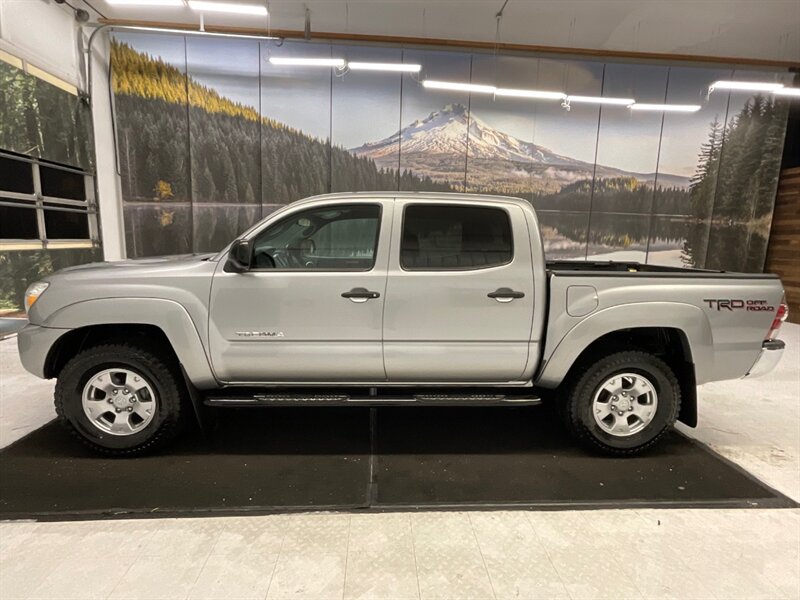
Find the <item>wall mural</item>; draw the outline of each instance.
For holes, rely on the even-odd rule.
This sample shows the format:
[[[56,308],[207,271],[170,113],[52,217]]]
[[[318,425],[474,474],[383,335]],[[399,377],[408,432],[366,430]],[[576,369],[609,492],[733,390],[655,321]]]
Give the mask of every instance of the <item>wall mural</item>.
[[[788,101],[749,92],[708,91],[709,84],[720,79],[774,80],[777,74],[702,68],[595,62],[350,45],[331,45],[114,33],[112,63],[128,254],[138,256],[219,250],[237,234],[279,206],[302,197],[332,191],[405,190],[465,191],[513,195],[527,199],[538,209],[548,258],[634,260],[658,264],[756,271],[763,267],[788,112]],[[639,112],[620,106],[572,103],[569,112],[559,102],[424,88],[422,79],[480,83],[498,87],[564,91],[572,95],[629,97],[641,102],[703,105],[696,113]],[[271,64],[269,57],[338,57],[353,61],[420,63],[422,74],[337,70]]]

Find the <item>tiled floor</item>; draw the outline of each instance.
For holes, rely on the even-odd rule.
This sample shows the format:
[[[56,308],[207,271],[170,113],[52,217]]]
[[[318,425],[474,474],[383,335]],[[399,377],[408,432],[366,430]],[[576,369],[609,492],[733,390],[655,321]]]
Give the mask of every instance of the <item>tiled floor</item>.
[[[403,513],[301,514],[203,519],[167,519],[49,523],[0,523],[0,598],[439,598],[735,598],[800,599],[800,510],[623,509],[596,511],[414,512]],[[701,427],[690,432],[783,492],[800,501],[800,327],[788,325],[783,332],[789,348],[780,369],[764,380],[717,383],[701,388]],[[0,444],[5,445],[50,418],[50,385],[21,374],[12,340],[0,341]]]
[[[793,510],[662,510],[463,512],[275,515],[224,518],[1,524],[0,598],[519,598],[783,598],[800,598],[800,512]]]

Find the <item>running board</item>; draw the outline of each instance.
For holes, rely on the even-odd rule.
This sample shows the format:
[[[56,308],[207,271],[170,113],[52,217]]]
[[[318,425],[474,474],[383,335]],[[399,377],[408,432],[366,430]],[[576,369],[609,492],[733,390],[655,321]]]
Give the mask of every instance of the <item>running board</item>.
[[[405,395],[399,394],[371,395],[326,394],[300,393],[260,393],[249,395],[210,395],[205,398],[204,404],[210,406],[241,407],[287,405],[342,405],[365,404],[377,406],[386,405],[425,405],[458,406],[477,405],[481,406],[498,405],[536,405],[541,403],[541,399],[530,394],[518,395],[494,394],[413,394]]]

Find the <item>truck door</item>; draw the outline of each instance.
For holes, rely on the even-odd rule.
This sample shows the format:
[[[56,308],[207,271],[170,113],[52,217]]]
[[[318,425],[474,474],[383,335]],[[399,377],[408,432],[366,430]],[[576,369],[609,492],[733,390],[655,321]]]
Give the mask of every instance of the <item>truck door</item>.
[[[211,294],[209,328],[211,359],[217,377],[226,382],[368,382],[385,380],[381,335],[386,286],[390,226],[393,216],[393,199],[355,202],[343,200],[297,208],[250,236],[254,249],[252,269],[244,273],[225,273],[223,259],[215,274]]]
[[[534,307],[534,282],[529,234],[523,209],[512,203],[478,203],[447,201],[418,201],[397,199],[395,209],[384,321],[384,362],[389,381],[418,382],[505,382],[518,380],[526,368]]]

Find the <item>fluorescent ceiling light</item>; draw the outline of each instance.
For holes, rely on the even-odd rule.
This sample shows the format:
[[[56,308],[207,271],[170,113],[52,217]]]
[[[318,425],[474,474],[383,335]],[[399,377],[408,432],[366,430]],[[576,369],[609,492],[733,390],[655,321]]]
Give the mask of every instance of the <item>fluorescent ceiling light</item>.
[[[785,88],[778,89],[773,92],[774,94],[778,95],[794,97],[800,97],[800,88],[784,87]]]
[[[352,70],[392,71],[405,72],[418,72],[422,69],[420,64],[394,63],[353,62],[348,62],[347,66]]]
[[[521,89],[499,88],[489,85],[429,80],[424,80],[422,85],[427,88],[460,91],[492,94],[499,96],[541,99],[563,100],[567,98],[566,94],[559,92],[532,90]],[[633,100],[628,100],[628,104],[633,103]]]
[[[630,106],[631,110],[649,111],[672,112],[696,112],[701,109],[701,105],[689,105],[667,104],[657,104],[635,103]]]
[[[502,96],[526,98],[562,100],[566,99],[566,94],[559,92],[532,90],[520,89],[497,88],[495,92],[497,96]]]
[[[775,91],[784,87],[783,84],[766,82],[738,81],[729,81],[723,80],[714,82],[709,88],[709,92],[718,89],[749,91]]]
[[[345,63],[345,60],[341,58],[304,58],[282,57],[270,57],[269,62],[275,65],[304,66],[337,67],[344,67]]]
[[[153,6],[176,7],[185,7],[183,0],[107,0],[107,3],[111,5],[124,5],[133,6],[137,5],[142,6]]]
[[[567,95],[567,102],[588,103],[597,104],[618,105],[629,106],[635,103],[635,99],[629,98],[601,97],[585,96],[579,96]]]
[[[243,14],[267,16],[267,10],[265,5],[246,4],[242,4],[222,2],[215,2],[196,0],[189,0],[188,3],[190,8],[197,11],[206,12],[217,12]]]
[[[271,40],[281,39],[273,36],[250,35],[202,31],[190,29],[167,28],[140,26],[122,26],[118,27],[112,26],[116,30],[133,30],[151,33],[159,33],[217,37],[244,39]]]
[[[461,91],[493,94],[498,89],[493,86],[465,83],[441,81],[430,80],[426,80],[422,82],[425,88]]]

